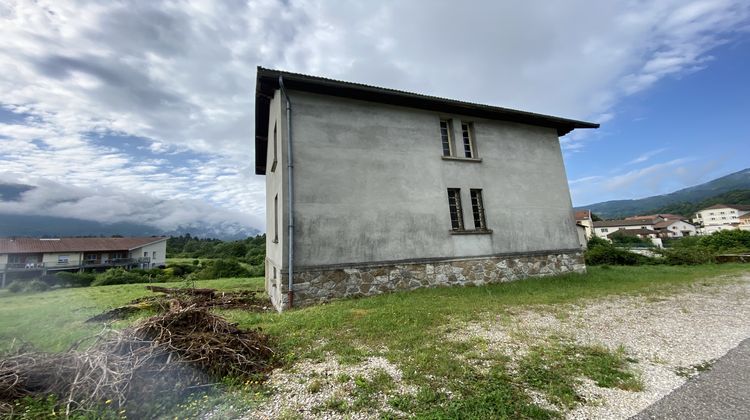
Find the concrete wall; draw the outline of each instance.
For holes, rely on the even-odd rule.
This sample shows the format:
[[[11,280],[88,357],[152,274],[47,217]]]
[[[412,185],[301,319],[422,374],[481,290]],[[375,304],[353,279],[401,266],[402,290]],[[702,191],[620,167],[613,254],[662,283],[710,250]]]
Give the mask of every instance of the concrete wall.
[[[397,264],[372,264],[350,265],[345,268],[339,267],[322,267],[315,270],[296,272],[295,278],[294,306],[303,306],[345,297],[371,296],[383,293],[427,287],[458,286],[480,286],[493,283],[507,282],[529,277],[539,277],[570,273],[585,273],[585,267],[581,250],[561,253],[531,253],[479,258],[446,259],[428,262],[415,260],[409,263]],[[285,302],[276,305],[278,309],[286,308]]]
[[[735,227],[730,224],[739,223],[739,217],[749,212],[726,207],[725,207],[726,208],[709,209],[698,211],[694,220],[699,223],[702,222],[707,229],[704,229],[706,234],[721,230],[732,229]],[[709,226],[724,226],[724,229],[715,229],[717,228],[708,229]]]
[[[292,91],[295,200],[295,264],[301,267],[333,264],[404,260],[437,257],[465,257],[546,250],[579,249],[578,241],[558,137],[554,129],[451,115]],[[489,234],[452,235],[446,188],[461,188],[465,226],[473,226],[469,188],[482,188]],[[439,126],[440,118],[453,118],[454,138],[460,141],[460,121],[471,121],[474,126],[477,156],[481,161],[443,160]],[[273,175],[267,176],[267,197],[274,197]],[[272,103],[272,118],[277,107]]]
[[[688,232],[688,236],[695,236],[697,231],[695,227],[691,224],[685,222],[681,221],[676,221],[669,225],[667,229],[670,237],[681,237],[685,236],[682,232]]]
[[[288,281],[282,277],[282,272],[287,266],[287,244],[286,240],[288,220],[287,215],[288,204],[287,197],[287,163],[288,165],[286,110],[280,91],[277,90],[270,104],[266,175],[266,255],[265,268],[266,289],[274,301],[281,299],[281,283]],[[273,168],[274,154],[274,127],[276,131],[276,164]]]
[[[58,267],[72,266],[76,266],[80,264],[83,257],[83,253],[79,252],[62,252],[58,253],[44,253],[42,260],[46,267],[51,268]],[[59,257],[62,256],[68,256],[68,263],[58,263]]]
[[[585,226],[580,225],[576,225],[577,233],[578,237],[579,245],[581,249],[586,249],[587,247],[587,242],[589,238],[587,236],[587,230]]]
[[[130,251],[130,258],[140,258],[144,257],[144,252],[147,253],[147,257],[151,258],[151,267],[156,267],[166,264],[166,240],[165,240],[134,249]]]

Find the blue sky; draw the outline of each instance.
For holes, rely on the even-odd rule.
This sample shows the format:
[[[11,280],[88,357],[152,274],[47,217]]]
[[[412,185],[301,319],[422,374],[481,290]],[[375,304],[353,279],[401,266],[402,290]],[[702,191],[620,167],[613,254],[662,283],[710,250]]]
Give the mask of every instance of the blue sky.
[[[645,196],[666,193],[750,167],[750,156],[747,152],[750,138],[747,122],[750,111],[750,86],[747,76],[750,72],[750,36],[744,34],[710,52],[711,59],[700,69],[674,77],[668,77],[650,89],[624,99],[617,107],[617,117],[605,123],[579,152],[566,153],[566,165],[575,204],[582,205],[612,199],[639,198]]]
[[[0,182],[37,185],[19,200],[0,202],[0,213],[51,214],[110,222],[139,222],[167,229],[206,223],[230,232],[244,226],[265,229],[265,178],[253,174],[254,68],[261,66],[603,123],[600,130],[580,130],[561,139],[574,205],[669,192],[750,166],[741,149],[750,143],[743,119],[749,114],[747,76],[750,72],[750,4],[743,0],[573,1],[472,2],[472,7],[459,7],[447,0],[357,2],[309,0],[122,2],[0,0]]]

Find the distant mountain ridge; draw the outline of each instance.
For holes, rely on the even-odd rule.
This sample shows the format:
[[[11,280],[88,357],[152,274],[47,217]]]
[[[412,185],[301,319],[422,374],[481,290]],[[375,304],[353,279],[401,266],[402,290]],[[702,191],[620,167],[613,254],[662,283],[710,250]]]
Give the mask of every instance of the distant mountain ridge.
[[[736,196],[744,197],[740,190],[750,190],[750,167],[702,184],[682,189],[672,193],[631,200],[614,200],[577,207],[576,210],[588,209],[599,216],[608,219],[644,214],[676,212],[680,209],[684,211],[689,210],[694,212],[693,206],[707,202],[714,197],[727,193],[734,192]],[[721,203],[725,204],[741,204],[739,203]],[[687,217],[692,215],[680,213]]]
[[[260,231],[233,223],[220,226],[208,225],[201,225],[181,226],[175,230],[165,231],[149,225],[126,222],[120,222],[108,224],[89,220],[48,216],[5,214],[0,214],[0,237],[18,236],[35,237],[103,236],[121,235],[126,236],[177,236],[189,234],[194,237],[205,238],[214,238],[224,240],[236,240],[258,235]]]
[[[149,225],[126,222],[120,222],[108,224],[89,220],[48,216],[5,214],[0,214],[0,237],[18,236],[35,237],[103,236],[121,235],[126,236],[178,236],[188,234],[194,237],[203,238],[214,238],[224,240],[236,240],[243,239],[262,233],[256,229],[246,227],[233,223],[218,226],[212,225],[199,225],[181,226],[175,230],[165,231]]]

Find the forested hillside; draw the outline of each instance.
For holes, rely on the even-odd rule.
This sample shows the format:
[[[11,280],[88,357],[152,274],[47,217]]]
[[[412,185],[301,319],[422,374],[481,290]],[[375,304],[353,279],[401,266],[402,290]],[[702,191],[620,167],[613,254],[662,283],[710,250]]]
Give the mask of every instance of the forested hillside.
[[[193,237],[189,234],[174,237],[170,237],[167,243],[167,258],[223,258],[236,259],[250,264],[254,266],[259,266],[264,264],[265,254],[265,245],[266,239],[265,234],[247,238],[243,240],[229,241],[224,241],[217,239]]]
[[[631,200],[617,200],[591,204],[584,206],[576,207],[577,210],[588,209],[605,219],[611,219],[642,214],[651,214],[658,210],[663,213],[663,209],[671,209],[685,216],[690,216],[695,210],[684,204],[693,204],[699,208],[706,202],[722,195],[744,190],[750,190],[750,168],[742,170],[702,184],[680,190],[673,193]],[[722,202],[726,204],[744,204],[739,202]],[[741,197],[730,196],[726,199],[741,199]]]
[[[750,205],[750,189],[745,190],[736,190],[725,193],[697,202],[685,202],[672,204],[644,213],[651,214],[666,213],[679,214],[687,217],[691,217],[699,210],[717,204],[741,204]]]

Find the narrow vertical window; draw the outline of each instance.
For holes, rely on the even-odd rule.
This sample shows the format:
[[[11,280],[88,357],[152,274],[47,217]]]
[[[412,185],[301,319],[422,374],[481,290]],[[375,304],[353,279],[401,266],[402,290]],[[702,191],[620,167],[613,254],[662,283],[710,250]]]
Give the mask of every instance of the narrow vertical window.
[[[477,230],[486,230],[486,225],[484,209],[482,197],[482,189],[471,189],[470,192],[472,208],[473,217],[474,221],[474,228]]]
[[[278,123],[274,122],[273,137],[273,161],[271,169],[271,173],[275,170],[277,163],[278,144],[277,137],[277,124]]]
[[[448,199],[452,230],[464,230],[463,221],[461,203],[460,193],[460,189],[450,188],[452,189],[448,189]]]
[[[452,156],[451,128],[451,124],[450,120],[440,120],[440,130],[443,152],[443,156]]]
[[[274,199],[274,238],[273,242],[278,244],[278,194],[277,194]]]
[[[462,123],[461,126],[465,157],[468,158],[474,158],[473,135],[473,127],[471,123]]]

